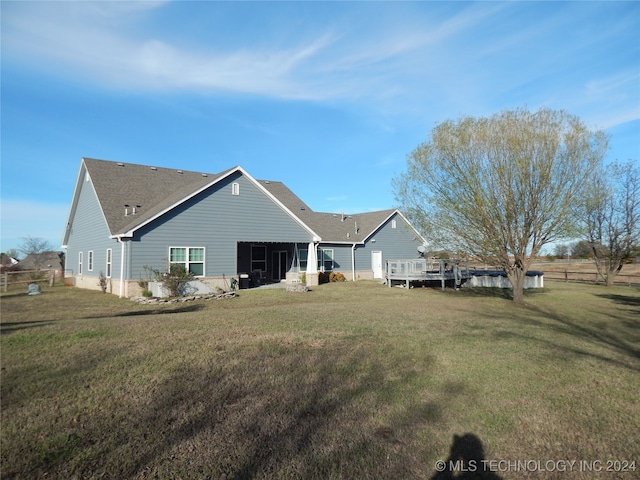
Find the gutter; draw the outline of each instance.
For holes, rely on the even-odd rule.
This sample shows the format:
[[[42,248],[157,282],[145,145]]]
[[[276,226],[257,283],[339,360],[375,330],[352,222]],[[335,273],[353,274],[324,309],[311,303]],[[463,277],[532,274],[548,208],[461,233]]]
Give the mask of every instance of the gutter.
[[[351,251],[352,271],[352,281],[356,282],[355,271],[355,251],[357,244],[358,243],[354,243],[353,242]]]
[[[122,298],[124,295],[124,279],[125,251],[126,251],[125,247],[125,243],[120,236],[116,239],[121,243],[121,254],[120,277],[119,298]]]

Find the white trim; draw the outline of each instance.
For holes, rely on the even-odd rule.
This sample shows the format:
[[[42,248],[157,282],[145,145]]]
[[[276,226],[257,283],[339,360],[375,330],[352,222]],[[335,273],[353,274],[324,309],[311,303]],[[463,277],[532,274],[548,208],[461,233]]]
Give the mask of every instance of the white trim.
[[[360,243],[363,244],[377,232],[392,216],[397,215],[401,217],[404,221],[414,232],[419,240],[421,240],[425,244],[426,240],[415,228],[400,211],[396,209],[388,216],[376,227],[372,230],[368,236],[363,239]]]
[[[318,242],[322,238],[315,232],[274,196],[264,187],[241,167],[237,166],[212,181],[199,189],[193,192],[179,201],[164,209],[148,219],[127,231],[120,234],[112,235],[111,238],[130,238],[134,236],[135,231],[143,227],[159,218],[173,209],[235,173],[240,173],[256,186],[284,211],[289,215],[301,226],[309,233],[313,236],[313,241]]]
[[[121,299],[124,295],[124,279],[125,275],[124,273],[125,259],[125,254],[126,250],[125,246],[125,242],[122,238],[118,238],[118,240],[121,244],[121,254],[120,277],[120,281],[119,296]]]
[[[113,252],[112,248],[108,248],[106,249],[105,258],[105,274],[106,278],[111,278],[112,274],[113,260]]]
[[[318,245],[317,248],[318,252],[317,253],[317,261],[319,265],[318,271],[323,272],[334,271],[335,263],[335,252],[334,248],[325,248],[321,246],[323,245]],[[326,271],[325,267],[325,251],[331,251],[331,269]]]
[[[352,277],[352,281],[356,281],[355,256],[355,251],[357,244],[358,243],[353,243],[351,251]]]
[[[110,227],[103,209],[102,204],[98,196],[92,181],[91,176],[85,162],[86,158],[82,156],[80,168],[74,189],[71,206],[70,207],[62,243],[62,248],[67,248],[68,244],[71,227],[71,221],[76,211],[79,200],[79,193],[81,186],[83,183],[82,179],[84,176],[84,182],[89,182],[96,198],[105,225],[110,232]],[[110,238],[118,238],[118,235],[111,235]]]
[[[383,261],[383,254],[382,250],[372,250],[371,253],[371,268],[373,275],[373,279],[378,279],[383,278],[384,274]],[[380,276],[376,276],[376,270],[374,260],[374,256],[375,254],[379,254],[380,258]]]
[[[94,259],[94,251],[92,250],[90,250],[86,253],[88,253],[87,258],[87,271],[92,272],[93,270],[95,257]]]
[[[193,275],[197,278],[204,278],[206,275],[206,247],[202,246],[168,246],[168,259],[169,265],[173,264],[180,264],[184,262],[178,261],[171,261],[171,249],[185,249],[186,251],[185,267],[188,272],[190,263],[198,264],[202,264],[203,270],[202,275]],[[203,252],[203,258],[202,262],[198,261],[191,261],[189,258],[191,249],[201,249]]]
[[[83,251],[79,251],[78,254],[78,275],[82,275],[83,273],[84,256]]]

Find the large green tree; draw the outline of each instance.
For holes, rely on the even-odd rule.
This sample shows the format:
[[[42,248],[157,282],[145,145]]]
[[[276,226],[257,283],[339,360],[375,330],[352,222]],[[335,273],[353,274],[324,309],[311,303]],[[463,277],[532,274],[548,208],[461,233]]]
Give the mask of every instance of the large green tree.
[[[513,287],[513,301],[522,302],[525,276],[533,260],[545,244],[572,236],[576,232],[577,220],[574,214],[577,202],[586,184],[602,160],[608,146],[608,137],[601,131],[592,131],[578,118],[563,111],[544,109],[532,112],[522,108],[501,112],[486,118],[468,117],[443,122],[435,127],[427,140],[408,155],[406,172],[393,179],[396,197],[412,220],[422,228],[434,244],[457,249],[503,268]]]

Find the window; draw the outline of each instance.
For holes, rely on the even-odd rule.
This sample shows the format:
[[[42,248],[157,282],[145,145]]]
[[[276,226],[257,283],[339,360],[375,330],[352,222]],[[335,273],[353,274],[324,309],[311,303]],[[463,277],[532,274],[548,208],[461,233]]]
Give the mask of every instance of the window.
[[[94,252],[92,251],[88,251],[88,271],[93,271],[93,266]]]
[[[196,276],[204,276],[205,272],[204,264],[205,260],[205,256],[204,247],[170,247],[169,257],[170,265],[179,265],[185,268],[185,270]]]
[[[106,252],[106,276],[107,278],[111,278],[112,272],[112,249],[107,249]]]
[[[240,191],[240,187],[239,183],[235,182],[232,185],[232,195],[239,195]]]
[[[251,269],[252,271],[256,270],[265,271],[267,270],[266,259],[266,246],[262,245],[252,245],[251,250]]]
[[[80,276],[83,272],[83,252],[79,252],[78,259],[78,273]]]
[[[334,249],[326,249],[318,248],[317,253],[317,265],[318,271],[326,272],[327,271],[332,271],[334,267]],[[308,260],[308,249],[300,249],[299,252],[300,272],[304,272],[307,270]]]
[[[320,248],[318,254],[318,270],[324,272],[333,270],[334,262],[333,263],[334,253],[333,249],[324,249]]]
[[[302,272],[306,272],[307,268],[308,250],[306,249],[300,249],[299,252],[299,257],[300,271]]]
[[[396,229],[397,227],[397,222],[394,218],[391,222],[391,227],[392,229]]]

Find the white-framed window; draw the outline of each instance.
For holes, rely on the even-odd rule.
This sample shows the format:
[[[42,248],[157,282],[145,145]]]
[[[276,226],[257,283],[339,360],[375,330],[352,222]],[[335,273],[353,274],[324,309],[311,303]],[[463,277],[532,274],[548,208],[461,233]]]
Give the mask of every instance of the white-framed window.
[[[324,272],[328,271],[332,271],[334,266],[334,250],[330,249],[318,248],[318,270]]]
[[[298,250],[299,266],[299,271],[302,272],[306,272],[307,268],[308,250],[306,249],[300,249]]]
[[[107,278],[111,278],[112,272],[112,248],[111,250],[110,248],[106,250],[106,276]]]
[[[235,182],[232,185],[232,195],[239,195],[240,193],[240,187],[239,183]]]
[[[169,259],[170,265],[179,265],[184,266],[185,270],[197,277],[201,277],[205,275],[205,247],[170,247],[169,252]]]
[[[397,223],[396,219],[392,219],[391,223],[391,227],[392,229],[396,229],[397,227]]]
[[[251,270],[254,271],[256,270],[265,271],[267,270],[267,253],[265,245],[252,245],[251,250]]]
[[[318,271],[326,272],[327,271],[332,271],[334,267],[334,249],[317,248],[317,265]],[[304,273],[307,269],[308,261],[308,249],[299,249],[298,253],[299,255],[300,271]]]
[[[78,273],[80,276],[83,272],[83,252],[79,252],[78,257]]]
[[[94,256],[94,252],[90,250],[89,252],[88,250],[87,266],[88,271],[93,271],[93,264]]]

